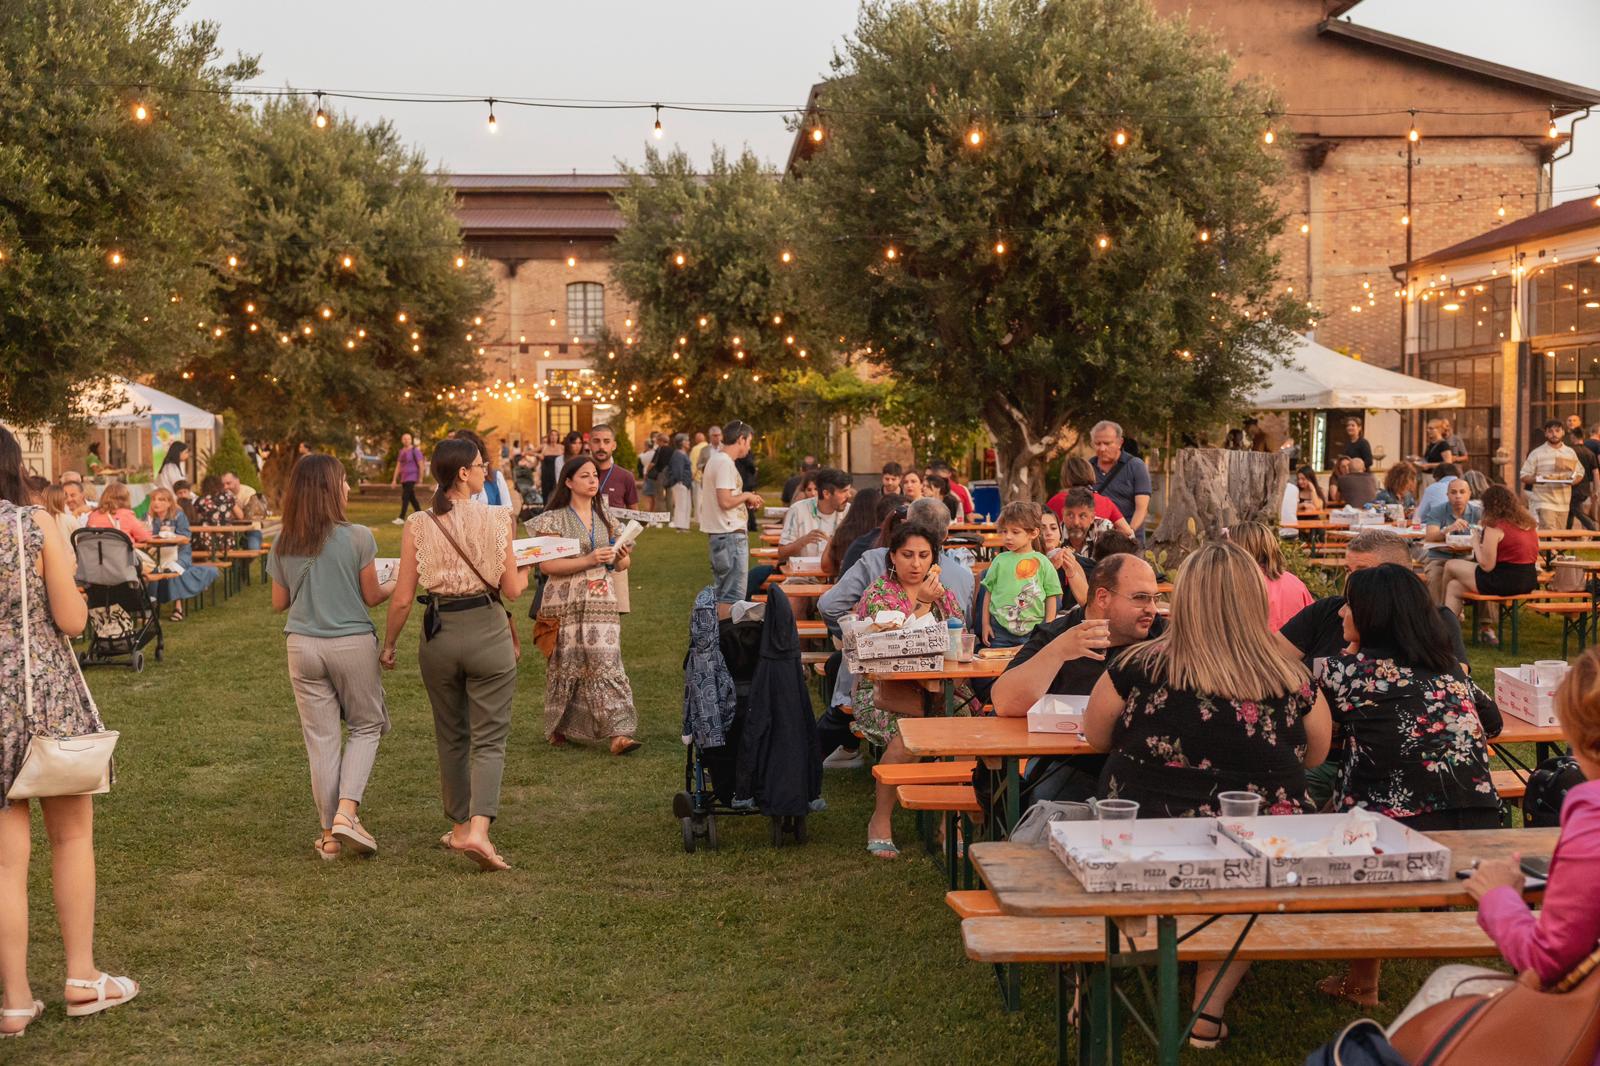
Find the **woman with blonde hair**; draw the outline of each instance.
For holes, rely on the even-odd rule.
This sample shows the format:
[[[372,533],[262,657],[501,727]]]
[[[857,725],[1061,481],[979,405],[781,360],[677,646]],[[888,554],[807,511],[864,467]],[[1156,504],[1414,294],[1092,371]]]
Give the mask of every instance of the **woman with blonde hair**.
[[[72,534],[80,527],[76,518],[71,512],[66,501],[66,490],[62,484],[54,483],[46,487],[40,495],[41,503],[70,551]]]
[[[1313,598],[1303,581],[1285,567],[1284,557],[1278,535],[1272,528],[1261,522],[1247,522],[1231,528],[1228,533],[1229,540],[1249,554],[1261,569],[1266,585],[1269,608],[1269,628],[1275,632],[1302,609],[1313,602]]]
[[[1119,655],[1095,685],[1085,717],[1085,737],[1096,751],[1109,754],[1100,779],[1100,796],[1138,801],[1141,817],[1216,816],[1221,791],[1249,791],[1263,798],[1262,813],[1282,815],[1313,812],[1304,770],[1322,764],[1330,746],[1332,727],[1329,709],[1299,658],[1287,653],[1269,626],[1268,599],[1259,564],[1236,544],[1217,542],[1203,544],[1179,567],[1168,625],[1164,633]],[[1195,1009],[1200,1012],[1190,1043],[1201,1048],[1216,1048],[1228,1035],[1221,1014],[1243,974],[1242,967],[1203,963],[1196,981]]]
[[[127,486],[123,483],[113,481],[103,487],[97,508],[89,514],[85,524],[87,528],[114,528],[126,534],[137,545],[149,540],[151,535],[148,526],[137,517],[131,508],[131,496]]]
[[[169,567],[174,561],[178,568],[177,576],[164,579],[155,585],[158,602],[175,604],[169,620],[176,622],[185,620],[184,601],[199,595],[217,579],[220,571],[213,567],[197,567],[193,564],[190,524],[173,491],[166,488],[156,488],[150,493],[149,524],[153,537],[181,539],[182,543],[175,547],[155,548],[158,561]]]

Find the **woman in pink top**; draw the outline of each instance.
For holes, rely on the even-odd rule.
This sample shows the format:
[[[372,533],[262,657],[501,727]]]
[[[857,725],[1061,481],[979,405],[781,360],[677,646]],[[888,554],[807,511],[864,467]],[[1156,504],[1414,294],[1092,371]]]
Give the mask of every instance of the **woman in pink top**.
[[[1276,631],[1303,608],[1314,601],[1304,582],[1286,569],[1280,543],[1276,532],[1264,523],[1250,522],[1229,528],[1229,539],[1251,555],[1260,567],[1266,583],[1269,606],[1269,626]]]
[[[1556,712],[1574,758],[1587,780],[1569,791],[1562,806],[1560,832],[1551,861],[1542,908],[1536,915],[1523,900],[1524,880],[1518,855],[1481,864],[1465,886],[1479,904],[1478,924],[1497,945],[1503,958],[1519,972],[1532,971],[1547,988],[1565,976],[1600,945],[1600,648],[1592,648],[1574,662],[1555,696]],[[1391,1033],[1417,1012],[1454,995],[1465,979],[1498,972],[1467,966],[1447,966],[1435,971],[1392,1026]],[[1493,992],[1499,985],[1470,981],[1459,989],[1462,994]]]
[[[131,498],[128,488],[120,482],[111,482],[103,488],[96,510],[89,514],[85,524],[89,528],[115,528],[128,535],[137,546],[151,539],[150,529],[131,511]]]

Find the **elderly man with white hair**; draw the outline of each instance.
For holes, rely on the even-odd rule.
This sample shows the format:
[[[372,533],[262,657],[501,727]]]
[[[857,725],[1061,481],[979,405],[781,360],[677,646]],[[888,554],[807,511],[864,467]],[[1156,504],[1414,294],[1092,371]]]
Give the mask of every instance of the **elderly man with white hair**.
[[[1142,545],[1152,489],[1148,468],[1142,459],[1125,451],[1123,429],[1117,422],[1101,421],[1092,428],[1090,438],[1095,454],[1095,472],[1097,479],[1092,491],[1110,499],[1127,519]]]
[[[840,634],[839,619],[855,610],[867,588],[888,570],[888,548],[882,546],[866,551],[852,567],[838,578],[834,586],[818,600],[818,611],[835,637]],[[837,745],[824,760],[824,767],[831,769],[859,768],[863,763],[859,750],[859,740],[849,732],[849,719],[838,709],[850,702],[855,678],[840,664],[829,707],[818,723],[819,737],[826,752],[830,741]],[[965,611],[970,612],[975,585],[972,571],[958,558],[941,549],[938,559],[940,583],[950,592]],[[942,500],[924,496],[910,503],[906,523],[914,522],[931,530],[942,545],[950,522],[949,512]]]

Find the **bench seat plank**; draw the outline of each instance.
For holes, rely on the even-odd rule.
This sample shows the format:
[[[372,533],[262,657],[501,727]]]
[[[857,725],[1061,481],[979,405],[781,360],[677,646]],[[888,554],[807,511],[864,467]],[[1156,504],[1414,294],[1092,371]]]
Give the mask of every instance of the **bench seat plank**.
[[[969,813],[978,813],[981,809],[973,789],[970,785],[945,784],[941,785],[902,785],[898,787],[897,794],[900,805],[908,810],[924,810]]]
[[[879,763],[873,766],[873,776],[879,783],[889,785],[970,785],[975,762],[970,759],[961,761],[905,763],[889,764]]]

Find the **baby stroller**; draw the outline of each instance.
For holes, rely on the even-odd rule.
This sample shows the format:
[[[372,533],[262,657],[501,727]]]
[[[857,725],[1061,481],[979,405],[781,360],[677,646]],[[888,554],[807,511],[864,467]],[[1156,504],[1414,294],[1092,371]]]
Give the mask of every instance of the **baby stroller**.
[[[691,617],[691,645],[685,660],[685,708],[683,738],[686,748],[684,787],[673,799],[673,813],[680,821],[685,851],[692,853],[700,840],[713,850],[718,848],[717,815],[766,815],[770,820],[770,839],[776,848],[790,835],[801,845],[807,841],[806,815],[824,806],[821,800],[821,759],[808,692],[800,662],[798,636],[787,598],[779,588],[770,589],[763,620],[719,620],[715,589],[708,586],[697,596]]]
[[[124,665],[137,672],[144,668],[143,648],[154,640],[156,662],[162,659],[164,642],[153,591],[143,578],[131,539],[119,530],[107,528],[84,528],[73,532],[72,543],[77,565],[76,582],[86,590],[88,606],[87,649],[79,655],[80,665]]]

